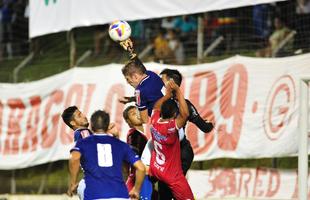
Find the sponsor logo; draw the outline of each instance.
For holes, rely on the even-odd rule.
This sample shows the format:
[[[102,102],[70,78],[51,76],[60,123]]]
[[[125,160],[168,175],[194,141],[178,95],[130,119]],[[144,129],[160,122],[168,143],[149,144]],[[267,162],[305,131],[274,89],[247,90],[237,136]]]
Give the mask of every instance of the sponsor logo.
[[[268,98],[266,103],[266,107],[263,120],[265,132],[267,136],[270,140],[275,140],[279,138],[286,129],[291,121],[291,117],[294,111],[296,94],[294,81],[293,81],[292,77],[288,75],[284,75],[279,78],[273,85],[269,93]]]
[[[140,92],[140,90],[135,90],[136,103],[139,107],[141,105]]]
[[[151,127],[150,129],[153,136],[154,136],[155,140],[160,142],[161,141],[166,141],[167,139],[167,137],[162,135],[157,131],[156,130],[155,128]]]

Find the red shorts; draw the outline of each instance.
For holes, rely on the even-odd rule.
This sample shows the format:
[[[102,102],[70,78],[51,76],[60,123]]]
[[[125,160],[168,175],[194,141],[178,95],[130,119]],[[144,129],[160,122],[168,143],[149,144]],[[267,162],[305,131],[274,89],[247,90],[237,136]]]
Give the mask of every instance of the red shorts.
[[[194,200],[194,197],[191,189],[184,175],[182,173],[182,175],[177,178],[178,179],[166,180],[160,180],[163,181],[168,186],[173,194],[174,198],[177,200]]]
[[[127,179],[126,184],[128,191],[129,193],[131,191],[135,184],[135,176],[133,176],[130,174]]]

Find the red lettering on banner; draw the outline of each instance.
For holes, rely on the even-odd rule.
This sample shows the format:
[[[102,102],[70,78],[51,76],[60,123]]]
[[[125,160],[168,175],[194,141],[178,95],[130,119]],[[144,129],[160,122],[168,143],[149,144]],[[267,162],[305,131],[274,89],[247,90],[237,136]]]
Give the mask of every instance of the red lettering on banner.
[[[294,183],[295,187],[294,191],[292,195],[292,199],[298,199],[298,170],[295,170],[296,175],[295,176],[295,185]],[[308,189],[308,199],[310,199],[310,195],[309,186]],[[309,180],[309,175],[310,175],[308,172],[308,178]]]
[[[41,100],[40,96],[35,96],[30,98],[31,110],[28,116],[27,123],[26,132],[26,136],[25,136],[22,148],[23,152],[28,151],[30,146],[29,145],[30,141],[31,143],[31,151],[32,151],[36,150],[38,142],[37,134],[37,130],[39,121],[39,114],[41,102]]]
[[[25,107],[25,106],[21,99],[9,99],[7,103],[9,108],[10,108],[10,112],[9,116],[8,125],[7,137],[5,141],[4,150],[3,154],[17,154],[19,150],[19,137],[21,133],[21,129],[20,124],[24,113]]]
[[[269,182],[268,189],[266,195],[267,197],[271,197],[275,195],[278,191],[280,187],[280,181],[281,183],[279,171],[275,169],[270,169],[269,172],[270,170]]]
[[[282,116],[281,120],[280,120],[279,124],[273,124],[272,121],[272,114],[274,114],[271,110],[269,113],[269,125],[271,129],[272,132],[275,133],[279,131],[284,125],[284,121],[287,116],[289,111],[289,107],[286,105],[282,105],[279,109],[279,111],[278,116]],[[286,84],[280,84],[276,90],[275,89],[275,94],[277,94],[281,91],[284,91],[286,94],[286,103],[289,104],[290,100],[290,95],[291,97],[290,90],[290,89],[288,85]],[[276,95],[274,95],[271,102],[272,102],[271,108],[275,107],[274,105],[276,97]]]
[[[88,84],[87,87],[87,92],[85,98],[86,98],[83,110],[83,112],[86,116],[87,115],[89,111],[89,107],[92,99],[93,93],[96,87],[96,85],[94,84]]]
[[[54,143],[57,135],[57,128],[59,121],[60,114],[58,113],[53,115],[51,114],[52,106],[54,105],[58,105],[62,102],[63,98],[63,92],[61,90],[57,90],[53,92],[49,98],[45,108],[45,113],[44,111],[45,116],[42,127],[42,132],[41,130],[42,138],[42,148],[47,148],[51,147]]]
[[[113,107],[113,103],[117,104],[116,105],[115,110],[115,119],[110,119],[110,121],[115,123],[121,134],[122,134],[122,127],[123,119],[122,114],[124,109],[124,105],[123,104],[118,102],[118,98],[125,96],[125,89],[123,85],[121,84],[114,84],[109,90],[106,96],[105,105],[104,107],[105,111],[109,113],[111,117]]]
[[[64,107],[66,108],[74,105],[80,108],[82,100],[83,94],[83,86],[80,84],[75,84],[71,86],[69,90],[65,101],[65,105]],[[64,144],[69,144],[73,142],[73,137],[72,130],[69,128],[63,123],[61,123],[60,135],[61,143]]]
[[[190,100],[195,106],[202,117],[214,122],[214,114],[212,110],[216,100],[217,83],[217,79],[215,73],[210,71],[205,71],[207,72],[198,73],[194,75],[193,81],[191,85],[190,94]],[[210,147],[210,146],[214,139],[214,134],[212,133],[205,134],[205,144],[201,147],[199,147],[198,140],[198,129],[194,124],[190,123],[187,130],[187,135],[189,140],[190,140],[195,153],[196,154],[202,153],[207,151]],[[201,94],[200,92],[201,82],[206,79],[206,91]],[[205,104],[201,105],[199,101],[201,95],[205,97]]]
[[[256,175],[254,185],[253,196],[256,197],[262,197],[264,192],[261,188],[264,186],[263,179],[262,181],[262,176],[265,176],[267,173],[267,169],[257,168],[256,173]]]
[[[212,190],[208,192],[209,193],[205,196],[211,196],[215,193],[219,195],[220,197],[231,196],[236,194],[236,172],[232,169],[226,169],[222,170],[215,170],[214,174],[216,174],[211,178],[209,180],[209,182],[211,186]],[[213,175],[210,172],[210,176]]]
[[[238,196],[242,195],[241,194],[241,191],[245,191],[245,196],[247,197],[249,195],[249,191],[250,183],[252,176],[251,171],[247,169],[240,169],[240,178],[239,185]]]
[[[227,119],[225,124],[219,124],[218,145],[222,150],[232,151],[235,150],[238,144],[240,136],[242,126],[245,103],[247,95],[248,79],[247,72],[244,66],[240,64],[236,64],[229,68],[226,74],[225,74],[221,88],[220,105],[220,111],[224,119]],[[237,86],[237,92],[234,96],[234,83],[238,76],[239,80]],[[232,120],[232,130],[230,131],[227,130],[227,124],[229,119]],[[235,99],[232,98],[235,97]]]

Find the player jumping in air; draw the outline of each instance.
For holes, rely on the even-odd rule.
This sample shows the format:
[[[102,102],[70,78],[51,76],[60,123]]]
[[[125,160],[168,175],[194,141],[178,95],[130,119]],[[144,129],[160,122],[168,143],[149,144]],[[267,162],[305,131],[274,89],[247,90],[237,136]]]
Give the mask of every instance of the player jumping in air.
[[[180,89],[173,81],[169,81],[166,86],[166,95],[157,101],[154,106],[151,118],[151,132],[154,149],[152,152],[150,168],[150,174],[167,185],[172,192],[175,199],[178,200],[194,200],[193,194],[183,172],[181,165],[181,156],[178,130],[185,126],[189,114],[187,105]],[[171,89],[175,91],[175,95],[179,105],[172,99],[172,93]]]

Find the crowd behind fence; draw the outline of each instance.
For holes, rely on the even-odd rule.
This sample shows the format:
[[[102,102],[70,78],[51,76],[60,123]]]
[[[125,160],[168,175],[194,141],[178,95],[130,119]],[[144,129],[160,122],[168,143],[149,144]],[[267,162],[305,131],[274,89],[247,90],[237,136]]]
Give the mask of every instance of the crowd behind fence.
[[[160,62],[178,64],[188,64],[188,59],[197,56],[197,46],[199,42],[203,42],[204,56],[214,56],[240,54],[245,54],[250,56],[273,57],[279,57],[308,52],[310,48],[310,0],[292,0],[282,2],[267,4],[202,13],[191,15],[177,16],[154,19],[131,21],[129,22],[132,28],[132,38],[135,42],[137,52],[143,52],[143,56],[150,57],[155,61]],[[28,39],[28,26],[29,8],[28,1],[22,0],[0,0],[1,15],[0,44],[0,60],[12,59],[16,57],[25,56],[31,52],[36,56],[44,53],[45,49],[50,49],[60,44],[49,39],[49,35],[31,39],[33,40]],[[113,42],[109,39],[107,34],[108,24],[74,29],[73,32],[85,31],[89,33],[84,39],[87,38],[88,47],[92,52],[92,56],[95,57],[108,53]],[[197,41],[198,26],[203,26],[203,41]],[[79,40],[80,35],[76,34],[77,42],[82,42],[86,40]],[[69,38],[66,42],[70,43]],[[201,24],[198,23],[200,18]]]

